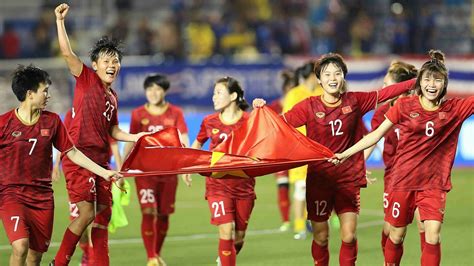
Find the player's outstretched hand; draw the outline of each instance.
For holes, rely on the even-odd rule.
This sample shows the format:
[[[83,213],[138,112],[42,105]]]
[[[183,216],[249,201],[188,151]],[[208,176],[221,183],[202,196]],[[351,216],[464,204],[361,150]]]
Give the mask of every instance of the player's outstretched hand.
[[[267,102],[263,99],[261,98],[257,98],[255,99],[254,99],[252,103],[254,109],[255,108],[259,108],[263,107],[266,103]]]
[[[328,162],[335,164],[333,165],[338,165],[343,162],[348,158],[342,154],[336,153],[333,158],[328,159]]]
[[[372,172],[367,170],[366,171],[366,180],[369,185],[374,184],[377,180],[377,178],[373,177],[371,177]]]
[[[105,176],[101,176],[107,181],[111,181],[111,179],[118,180],[124,176],[117,171],[111,170],[107,170],[107,175]]]
[[[55,13],[57,21],[58,20],[64,20],[67,14],[69,9],[69,5],[65,3],[63,3],[59,5],[55,8]]]
[[[141,133],[134,134],[135,138],[135,140],[133,141],[137,142],[139,138],[143,137],[142,136],[151,134],[154,132],[139,132]]]
[[[182,174],[181,177],[184,183],[189,187],[191,187],[192,183],[192,179],[191,174]]]

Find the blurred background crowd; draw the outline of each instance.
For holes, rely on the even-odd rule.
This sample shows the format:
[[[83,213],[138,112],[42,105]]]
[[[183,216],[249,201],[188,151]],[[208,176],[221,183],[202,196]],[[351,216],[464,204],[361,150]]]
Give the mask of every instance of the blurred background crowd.
[[[176,61],[185,60],[193,62],[211,59],[217,60],[221,59],[258,60],[270,56],[324,54],[331,51],[353,56],[395,54],[415,54],[424,53],[433,46],[449,54],[463,55],[473,53],[474,31],[473,4],[470,0],[239,0],[80,0],[70,2],[72,12],[68,18],[68,29],[75,51],[84,56],[95,39],[107,33],[124,41],[126,54],[154,56],[157,61]],[[0,4],[0,59],[55,57],[58,53],[53,8],[62,1],[52,0],[2,0]]]

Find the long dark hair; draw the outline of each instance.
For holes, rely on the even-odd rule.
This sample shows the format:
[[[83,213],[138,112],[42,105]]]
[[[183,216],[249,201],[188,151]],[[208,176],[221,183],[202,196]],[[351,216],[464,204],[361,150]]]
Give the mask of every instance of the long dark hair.
[[[235,78],[229,77],[227,77],[229,76],[218,79],[215,84],[217,84],[221,83],[225,85],[230,95],[231,94],[235,92],[237,95],[236,103],[240,109],[244,111],[248,109],[249,105],[247,101],[245,100],[244,95],[244,91],[240,84],[239,83]]]
[[[313,74],[313,70],[315,65],[313,61],[310,61],[301,66],[296,69],[295,72],[294,78],[295,86],[298,86],[299,84],[300,77],[302,77],[306,80],[307,79]]]

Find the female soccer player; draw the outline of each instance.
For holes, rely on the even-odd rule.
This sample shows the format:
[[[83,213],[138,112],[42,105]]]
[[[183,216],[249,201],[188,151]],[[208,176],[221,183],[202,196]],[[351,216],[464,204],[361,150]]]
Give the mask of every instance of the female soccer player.
[[[217,225],[219,230],[219,244],[218,251],[220,262],[223,266],[236,265],[236,256],[243,246],[245,234],[256,197],[254,189],[255,183],[255,178],[235,179],[217,179],[206,177],[206,196],[211,214],[211,224]],[[245,111],[249,106],[244,97],[244,92],[237,80],[231,77],[225,77],[218,80],[215,84],[213,96],[214,109],[218,112],[205,117],[201,125],[200,130],[192,148],[200,149],[207,140],[211,139],[210,146],[210,150],[214,149],[218,144],[226,140],[232,131],[238,128],[248,120],[248,115]]]
[[[277,181],[278,195],[277,200],[280,213],[282,220],[282,224],[278,229],[283,232],[290,230],[290,209],[289,186],[289,182],[288,171],[285,170],[275,173],[276,183]],[[283,102],[286,95],[292,88],[296,86],[295,75],[294,71],[290,70],[286,70],[282,72],[281,76],[283,80],[282,89],[282,93],[283,93],[281,98],[273,101],[269,106],[272,110],[279,114],[281,114],[283,110]]]
[[[170,176],[148,177],[139,177],[135,178],[139,202],[141,206],[142,214],[141,232],[148,259],[148,266],[158,265],[162,266],[166,265],[160,254],[169,226],[169,215],[174,212],[176,193],[178,182],[177,175],[168,175]],[[170,85],[170,83],[166,76],[158,74],[147,76],[144,82],[144,87],[147,100],[146,104],[133,110],[131,117],[130,133],[149,132],[158,131],[170,127],[177,127],[181,134],[181,140],[187,148],[189,145],[188,131],[182,110],[178,107],[167,102],[165,98]],[[125,154],[128,154],[133,145],[128,144],[125,149]]]
[[[297,104],[302,101],[312,96],[320,96],[323,92],[321,86],[318,85],[317,79],[313,72],[314,66],[314,62],[310,61],[296,69],[295,74],[296,87],[290,90],[285,97],[283,103],[283,112],[287,112]],[[289,172],[289,182],[294,185],[293,200],[293,212],[294,222],[293,227],[295,235],[293,239],[300,240],[306,239],[306,215],[305,211],[306,187],[307,165],[288,170]],[[297,129],[306,136],[307,128],[303,126]],[[299,82],[302,77],[302,83]]]
[[[392,170],[393,162],[394,157],[400,133],[400,130],[395,126],[384,135],[383,161],[385,165],[384,180],[384,186],[383,201],[384,213],[387,212],[389,203],[388,201],[390,178],[390,174]],[[411,79],[416,78],[417,74],[417,70],[413,65],[399,61],[393,61],[391,64],[383,80],[384,86],[388,86],[393,84]],[[385,113],[396,103],[396,98],[395,98],[380,106],[375,111],[371,122],[372,130],[374,130],[379,127],[381,123],[385,120]],[[385,222],[383,227],[381,243],[382,247],[382,251],[384,251],[386,242],[388,238],[390,227],[389,223]],[[416,210],[415,215],[417,219],[417,225],[420,233],[421,247],[423,247],[424,239],[425,239],[423,225],[419,220],[419,215]]]
[[[363,115],[376,107],[378,103],[383,102],[407,91],[413,86],[414,80],[404,82],[386,87],[382,90],[370,92],[346,92],[347,88],[345,77],[347,73],[347,68],[342,56],[331,53],[323,56],[315,62],[314,72],[324,91],[320,97],[311,97],[296,105],[289,111],[283,115],[285,120],[295,128],[306,124],[308,137],[322,144],[336,152],[343,150],[362,138],[365,131],[364,125],[360,122]],[[306,180],[308,217],[311,221],[313,229],[312,256],[316,265],[328,265],[329,259],[328,245],[329,229],[327,221],[333,209],[339,217],[340,225],[341,246],[339,260],[340,265],[354,265],[357,257],[357,249],[356,228],[360,203],[360,188],[367,185],[363,153],[359,153],[337,168],[326,162],[316,162],[308,165],[308,175]],[[253,101],[256,108],[265,104],[265,100],[257,99]]]
[[[90,53],[92,69],[85,65],[74,53],[71,48],[66,31],[64,20],[70,8],[67,4],[60,4],[55,10],[59,47],[70,71],[76,80],[76,84],[73,101],[71,126],[68,130],[74,144],[83,152],[101,165],[107,167],[109,159],[109,135],[115,139],[121,141],[133,142],[146,133],[130,134],[122,131],[118,126],[116,94],[111,86],[115,80],[120,70],[122,54],[118,42],[104,37],[95,44]],[[111,200],[110,182],[104,181],[88,171],[72,164],[67,158],[63,158],[63,165],[70,201],[76,204],[79,210],[79,216],[71,222],[65,233],[58,252],[55,258],[54,265],[67,265],[74,252],[77,243],[80,237],[89,224],[93,222],[91,233],[94,252],[95,265],[109,265],[108,248],[108,232],[107,228],[111,215]]]
[[[385,215],[385,220],[391,225],[389,238],[385,247],[385,264],[390,265],[399,265],[403,252],[403,240],[407,226],[412,221],[415,209],[418,208],[421,220],[424,224],[425,240],[421,258],[421,265],[439,265],[441,257],[440,239],[441,225],[443,221],[446,203],[446,195],[452,187],[450,175],[455,156],[458,138],[463,121],[474,113],[474,96],[464,99],[457,98],[445,100],[448,82],[448,71],[444,63],[444,53],[432,50],[429,53],[431,59],[424,63],[419,72],[416,82],[416,95],[398,99],[394,106],[385,114],[386,118],[380,126],[357,143],[330,161],[337,164],[342,161],[350,159],[352,155],[365,148],[374,144],[396,124],[400,134],[392,169],[389,196],[389,210]]]
[[[19,107],[4,114],[0,115],[0,160],[2,164],[0,171],[0,216],[12,247],[12,253],[10,257],[10,265],[39,265],[43,254],[48,248],[51,238],[54,214],[54,202],[51,182],[52,146],[62,152],[73,162],[106,180],[113,176],[120,176],[117,172],[111,171],[103,168],[93,162],[77,149],[73,145],[58,115],[44,110],[49,98],[49,87],[51,83],[48,73],[31,65],[26,67],[21,66],[16,69],[13,75],[12,86],[13,91],[20,103]]]

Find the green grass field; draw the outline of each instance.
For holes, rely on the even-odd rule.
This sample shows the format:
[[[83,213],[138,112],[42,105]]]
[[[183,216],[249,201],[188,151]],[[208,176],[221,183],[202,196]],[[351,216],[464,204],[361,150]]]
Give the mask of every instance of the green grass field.
[[[291,232],[281,233],[276,230],[281,225],[276,203],[276,186],[273,176],[258,177],[256,189],[258,198],[250,221],[249,230],[244,247],[237,259],[239,265],[312,265],[310,250],[311,242],[310,237],[303,241],[293,240]],[[204,177],[194,176],[192,189],[180,182],[176,206],[176,213],[171,216],[170,230],[161,255],[169,265],[216,265],[215,260],[217,256],[217,228],[209,224],[209,214],[207,203],[204,199]],[[442,265],[473,265],[474,257],[474,169],[453,170],[453,179],[454,189],[448,195],[448,204],[442,234]],[[358,231],[359,247],[358,265],[383,265],[383,259],[380,247],[380,234],[383,217],[381,200],[382,192],[381,171],[375,171],[373,175],[379,179],[377,183],[362,191],[362,207]],[[146,256],[140,236],[140,221],[141,217],[134,187],[132,187],[132,204],[126,209],[130,223],[128,227],[118,229],[117,233],[110,235],[110,249],[111,265],[146,265]],[[52,245],[43,258],[43,266],[53,258],[69,220],[67,214],[68,206],[64,180],[55,185],[56,203],[55,220]],[[402,265],[419,265],[420,252],[419,238],[414,223],[408,231]],[[4,230],[0,230],[0,265],[7,265],[10,251]],[[338,265],[338,253],[340,242],[337,231],[333,231],[330,242],[331,258],[330,265]],[[81,252],[78,248],[70,265],[78,265]]]

